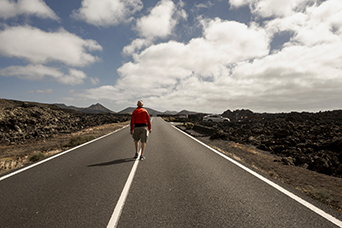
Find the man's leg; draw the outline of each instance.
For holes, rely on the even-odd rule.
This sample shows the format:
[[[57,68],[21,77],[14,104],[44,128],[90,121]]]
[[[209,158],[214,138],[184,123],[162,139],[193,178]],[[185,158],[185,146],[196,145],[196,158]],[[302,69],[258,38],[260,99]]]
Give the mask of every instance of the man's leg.
[[[141,143],[141,156],[142,158],[146,145],[146,143]]]
[[[146,145],[147,140],[148,136],[147,126],[146,128],[145,126],[144,130],[141,135],[141,155],[140,159],[143,160],[144,158],[144,156],[143,156]]]
[[[136,153],[140,152],[139,151],[139,141],[134,141],[135,145]]]

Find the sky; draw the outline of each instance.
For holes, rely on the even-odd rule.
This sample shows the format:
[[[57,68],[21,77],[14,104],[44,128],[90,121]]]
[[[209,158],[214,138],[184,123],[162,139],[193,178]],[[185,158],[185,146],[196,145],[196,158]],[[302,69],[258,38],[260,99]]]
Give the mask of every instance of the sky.
[[[62,103],[79,107],[85,107],[99,103],[116,112],[136,106],[137,100],[143,100],[145,106],[160,111],[177,111],[186,110],[219,114],[227,110],[248,109],[254,112],[313,112],[342,109],[342,0],[195,0],[8,0],[0,0],[0,98],[47,103]]]

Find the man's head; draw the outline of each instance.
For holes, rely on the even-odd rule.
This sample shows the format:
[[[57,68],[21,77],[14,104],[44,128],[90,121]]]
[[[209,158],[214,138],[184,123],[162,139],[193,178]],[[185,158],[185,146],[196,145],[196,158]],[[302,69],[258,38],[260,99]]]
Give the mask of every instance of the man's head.
[[[139,107],[143,107],[143,103],[142,100],[139,100],[137,103],[138,108]]]

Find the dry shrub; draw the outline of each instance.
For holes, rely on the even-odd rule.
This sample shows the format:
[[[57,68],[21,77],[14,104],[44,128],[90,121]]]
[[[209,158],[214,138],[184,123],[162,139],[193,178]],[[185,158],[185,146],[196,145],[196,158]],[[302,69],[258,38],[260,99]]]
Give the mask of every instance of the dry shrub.
[[[43,159],[47,156],[45,154],[39,151],[40,152],[36,152],[29,157],[29,159],[31,162],[35,162]]]
[[[85,136],[80,136],[72,137],[69,141],[65,146],[66,147],[74,147],[82,144],[92,140],[95,139],[95,136],[91,135],[83,135]]]

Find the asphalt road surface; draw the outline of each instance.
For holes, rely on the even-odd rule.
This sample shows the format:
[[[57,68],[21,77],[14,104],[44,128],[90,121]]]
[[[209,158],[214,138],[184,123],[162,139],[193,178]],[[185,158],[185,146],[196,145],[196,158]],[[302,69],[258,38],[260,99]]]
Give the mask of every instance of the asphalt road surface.
[[[331,211],[323,205],[314,206],[304,201],[291,197],[253,174],[179,131],[170,124],[158,118],[153,118],[152,126],[153,130],[145,151],[146,160],[140,161],[134,159],[134,145],[128,127],[67,152],[20,172],[0,177],[0,227],[8,228],[41,227],[122,227],[236,227],[302,227],[342,227],[338,213],[330,215]]]

